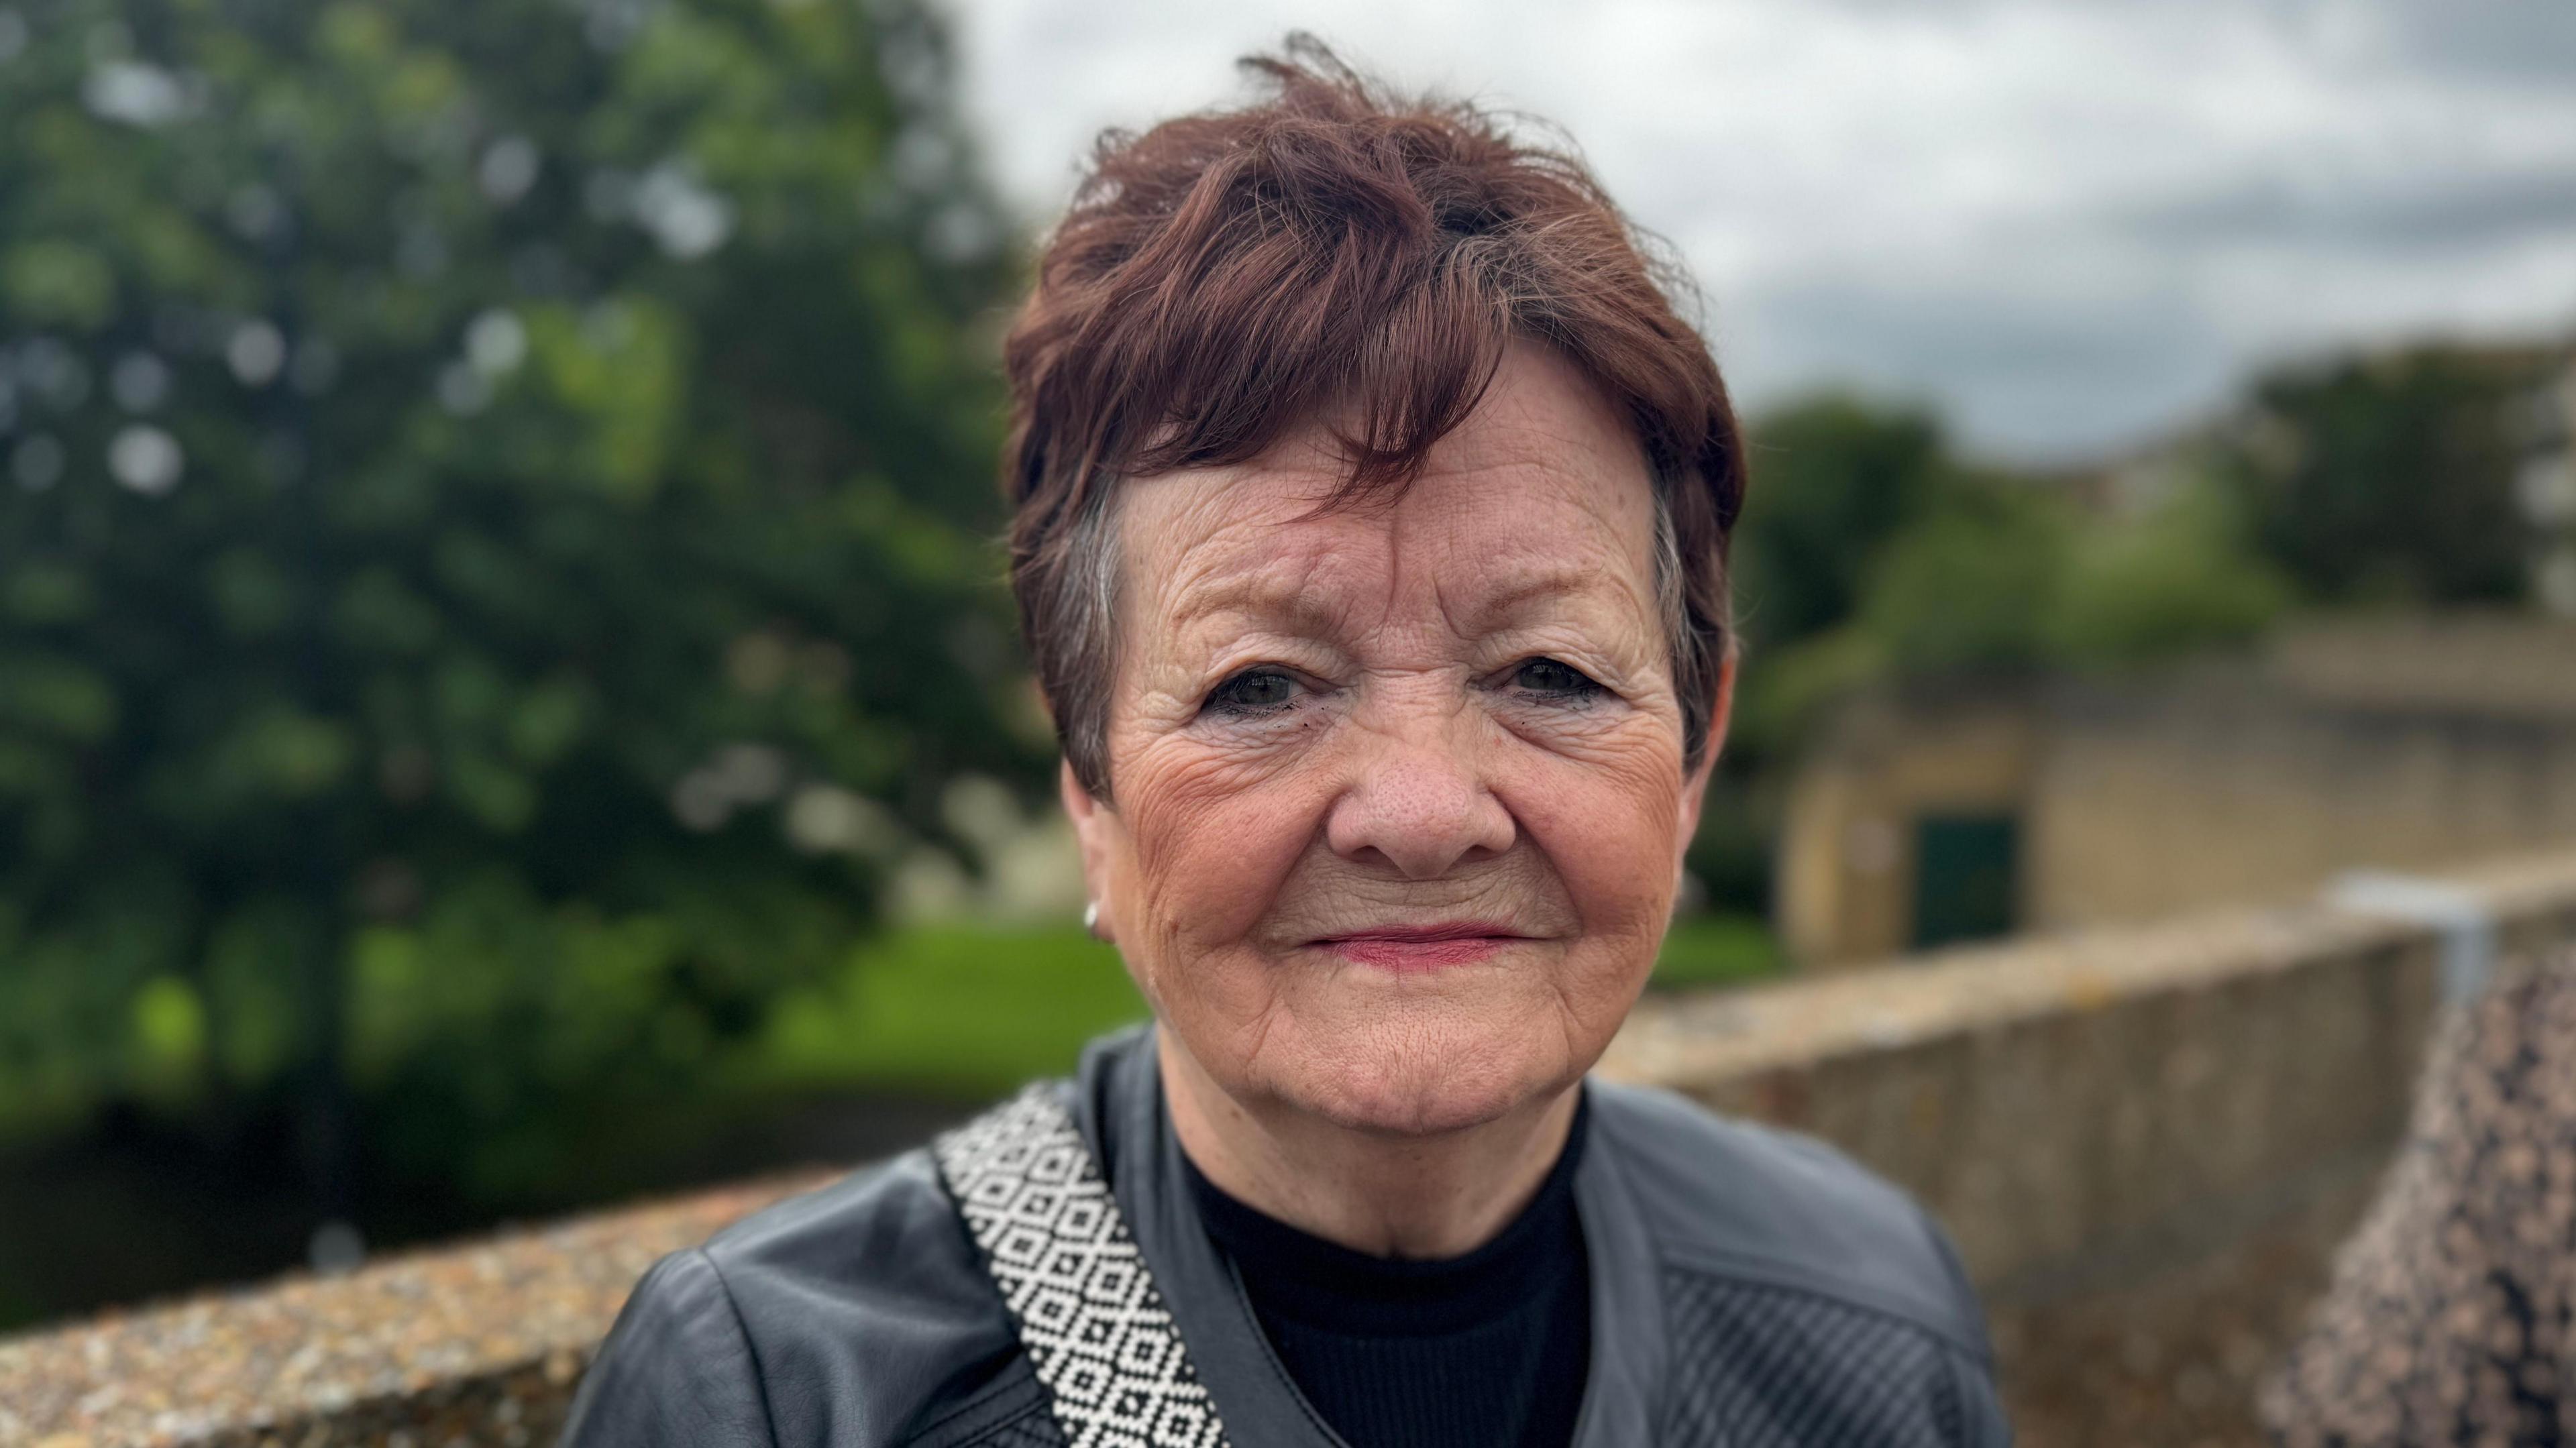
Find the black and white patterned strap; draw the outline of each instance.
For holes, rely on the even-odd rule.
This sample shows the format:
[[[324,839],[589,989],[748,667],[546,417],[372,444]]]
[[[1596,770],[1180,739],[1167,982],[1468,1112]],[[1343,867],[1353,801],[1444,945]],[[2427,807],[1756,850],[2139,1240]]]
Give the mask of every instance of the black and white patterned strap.
[[[1151,1275],[1086,1144],[1053,1088],[1043,1083],[934,1141],[933,1156],[1005,1301],[1071,1448],[1228,1448],[1225,1432]]]

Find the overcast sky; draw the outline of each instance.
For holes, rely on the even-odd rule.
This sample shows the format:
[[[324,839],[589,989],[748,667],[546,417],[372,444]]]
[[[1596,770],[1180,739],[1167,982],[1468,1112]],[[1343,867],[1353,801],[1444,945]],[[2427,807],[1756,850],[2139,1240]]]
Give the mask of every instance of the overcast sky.
[[[1707,295],[1718,360],[1749,407],[1828,381],[1934,401],[1979,451],[2035,462],[2109,453],[2212,408],[2253,365],[2330,346],[2435,332],[2522,336],[2576,330],[2576,0],[1402,0],[955,0],[973,110],[1003,184],[1037,220],[1061,205],[1091,135],[1242,95],[1231,59],[1303,26],[1396,80],[1470,95],[1560,122],[1637,219],[1680,246]]]

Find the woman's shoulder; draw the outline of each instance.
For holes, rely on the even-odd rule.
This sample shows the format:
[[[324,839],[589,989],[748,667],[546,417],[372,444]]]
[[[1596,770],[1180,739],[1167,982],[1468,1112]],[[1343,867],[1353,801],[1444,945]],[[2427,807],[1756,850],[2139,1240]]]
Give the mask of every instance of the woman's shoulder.
[[[957,1445],[1009,1441],[1009,1427],[1045,1407],[1013,1326],[940,1182],[928,1149],[914,1149],[753,1213],[695,1248],[663,1258],[640,1281],[579,1393],[565,1448],[612,1444],[823,1445]]]
[[[1911,1196],[1826,1143],[1801,1133],[1721,1116],[1668,1089],[1591,1082],[1597,1136],[1611,1144],[1668,1270],[1831,1301],[1910,1324],[1981,1360],[1991,1356],[1981,1308],[1945,1232]]]

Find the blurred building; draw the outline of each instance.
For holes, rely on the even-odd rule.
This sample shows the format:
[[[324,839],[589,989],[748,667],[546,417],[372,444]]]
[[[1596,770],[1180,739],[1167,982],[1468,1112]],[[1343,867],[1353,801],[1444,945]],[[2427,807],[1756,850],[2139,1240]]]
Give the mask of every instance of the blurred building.
[[[1970,939],[2152,918],[2205,906],[2298,897],[2348,868],[2430,869],[2576,837],[2576,620],[2467,614],[2401,620],[2318,623],[2283,630],[2258,652],[2198,659],[2149,675],[1890,688],[1848,700],[1818,731],[1792,779],[1780,840],[1776,922],[1789,956],[1810,967],[1841,966]]]

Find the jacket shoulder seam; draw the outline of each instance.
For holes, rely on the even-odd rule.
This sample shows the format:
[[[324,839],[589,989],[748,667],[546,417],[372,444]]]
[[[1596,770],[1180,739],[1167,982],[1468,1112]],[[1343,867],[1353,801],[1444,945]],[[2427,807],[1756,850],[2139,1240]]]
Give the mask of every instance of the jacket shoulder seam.
[[[689,1249],[692,1254],[703,1261],[715,1282],[752,1369],[753,1385],[760,1406],[765,1436],[769,1444],[774,1448],[778,1441],[775,1417],[770,1398],[767,1375],[761,1364],[759,1347],[749,1331],[724,1271],[713,1255],[702,1246]]]

